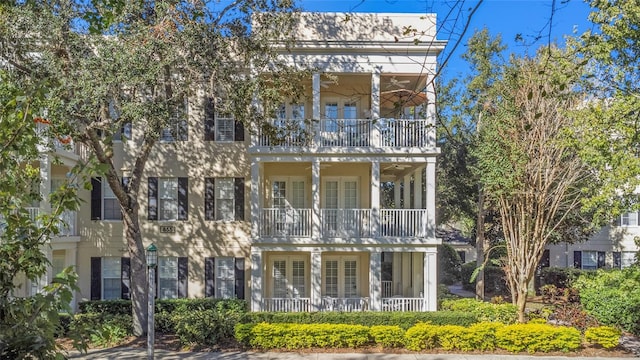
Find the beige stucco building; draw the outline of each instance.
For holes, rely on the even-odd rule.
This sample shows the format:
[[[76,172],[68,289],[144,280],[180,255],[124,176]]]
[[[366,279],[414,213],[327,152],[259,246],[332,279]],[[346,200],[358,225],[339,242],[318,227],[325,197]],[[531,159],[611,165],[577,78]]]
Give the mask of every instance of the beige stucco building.
[[[446,44],[436,39],[436,19],[434,14],[352,14],[302,14],[296,45],[281,58],[301,68],[313,69],[301,101],[283,104],[273,124],[288,130],[282,138],[264,136],[251,124],[245,125],[214,113],[204,98],[189,99],[187,123],[172,134],[167,132],[155,146],[147,165],[140,193],[142,235],[146,246],[153,243],[159,248],[158,297],[235,297],[248,299],[254,311],[395,310],[436,311],[436,246],[440,243],[435,234],[435,173],[437,153],[435,130],[435,93],[432,81],[436,73],[436,57]],[[92,180],[93,190],[80,193],[85,200],[79,212],[68,215],[68,231],[52,239],[53,272],[64,266],[75,266],[80,278],[76,300],[128,298],[129,264],[120,211],[107,183],[98,178]],[[45,192],[67,173],[82,149],[76,145],[76,152],[58,150],[70,164],[53,165],[46,153],[40,165]],[[132,154],[141,135],[134,126],[121,134],[131,140],[117,143],[114,158],[124,180],[132,169]],[[47,203],[40,203],[33,211],[47,211]]]

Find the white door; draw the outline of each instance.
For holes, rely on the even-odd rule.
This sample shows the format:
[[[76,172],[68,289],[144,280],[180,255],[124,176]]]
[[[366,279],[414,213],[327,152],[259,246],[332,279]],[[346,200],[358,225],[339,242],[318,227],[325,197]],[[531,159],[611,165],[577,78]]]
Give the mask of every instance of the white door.
[[[307,297],[306,276],[306,262],[303,257],[297,256],[284,256],[282,257],[276,257],[271,261],[272,281],[273,284],[272,293],[273,298],[303,298]]]
[[[283,235],[299,235],[308,219],[306,219],[305,215],[306,201],[306,188],[304,179],[296,178],[281,178],[272,180],[272,206],[275,211],[274,217],[276,233]]]
[[[340,256],[338,257],[327,257],[323,262],[323,295],[332,298],[355,298],[360,297],[358,274],[358,264],[357,257],[353,256]]]
[[[330,236],[356,236],[353,232],[359,229],[361,213],[355,209],[359,208],[358,181],[354,178],[337,178],[333,179],[326,179],[324,183],[324,229],[329,232]]]

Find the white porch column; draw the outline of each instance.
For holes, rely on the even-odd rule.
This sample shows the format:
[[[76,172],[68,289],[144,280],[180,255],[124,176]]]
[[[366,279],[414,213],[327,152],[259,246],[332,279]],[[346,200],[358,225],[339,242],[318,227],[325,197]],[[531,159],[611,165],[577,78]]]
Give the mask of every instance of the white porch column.
[[[373,122],[371,130],[371,141],[369,145],[375,147],[381,146],[380,137],[380,73],[379,69],[375,69],[371,76],[371,106],[370,111],[371,115],[371,119]]]
[[[369,275],[370,273],[369,286],[370,284],[369,295],[369,309],[373,311],[380,311],[382,302],[381,299],[381,289],[382,285],[381,274],[381,253],[379,249],[375,249],[370,252]]]
[[[76,268],[77,270],[77,244],[74,244],[74,246],[65,250],[65,266],[73,266],[75,270]],[[77,292],[73,291],[72,299],[70,303],[70,306],[73,311],[76,311],[77,297]]]
[[[436,206],[435,202],[436,188],[435,184],[436,178],[436,161],[435,157],[433,157],[428,159],[425,175],[426,189],[426,207],[427,212],[426,221],[426,234],[433,239],[435,239],[435,220]]]
[[[263,276],[264,274],[263,267],[264,269],[262,256],[264,255],[260,249],[251,248],[251,311],[262,311],[263,295],[263,283],[264,281]]]
[[[317,146],[320,144],[320,128],[319,124],[321,116],[321,105],[320,101],[321,83],[320,73],[314,73],[312,76],[312,118],[314,121],[312,124],[313,129],[313,133],[314,145]]]
[[[396,180],[395,182],[394,180],[394,204],[396,209],[400,209],[401,199],[401,186],[402,182],[400,180]]]
[[[410,209],[411,207],[411,174],[408,174],[404,176],[404,184],[403,188],[404,192],[403,194],[404,204],[403,208],[406,209]]]
[[[251,164],[251,203],[250,207],[251,215],[251,224],[252,222],[251,233],[252,239],[258,239],[260,235],[260,226],[262,226],[260,216],[261,209],[260,200],[260,187],[261,189],[260,180],[260,163],[254,160],[253,160]]]
[[[322,275],[321,270],[321,251],[312,251],[311,254],[311,295],[311,307],[312,311],[320,311],[322,303],[321,284]]]
[[[414,207],[417,209],[423,209],[422,198],[423,177],[422,174],[424,167],[419,167],[414,173]]]
[[[437,311],[437,249],[435,246],[432,252],[425,252],[424,255],[424,299],[425,311]]]
[[[380,233],[380,192],[381,194],[380,185],[380,164],[379,160],[374,160],[371,165],[371,237],[375,238],[379,237]]]
[[[311,212],[312,220],[311,232],[312,239],[318,239],[322,238],[321,228],[320,205],[321,198],[320,195],[320,161],[315,158],[312,162],[312,182],[311,186],[312,196],[312,214]]]
[[[431,148],[436,146],[436,133],[435,128],[436,122],[436,94],[433,74],[430,74],[428,77],[425,90],[427,95],[426,116],[427,122],[430,126],[428,132],[428,144]]]

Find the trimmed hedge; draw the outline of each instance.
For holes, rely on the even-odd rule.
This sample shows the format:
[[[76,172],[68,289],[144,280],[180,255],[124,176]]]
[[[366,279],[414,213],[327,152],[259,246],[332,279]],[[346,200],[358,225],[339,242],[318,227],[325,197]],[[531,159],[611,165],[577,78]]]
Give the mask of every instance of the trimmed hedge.
[[[402,347],[404,344],[404,337],[405,331],[398,326],[378,325],[370,327],[370,333],[375,343],[385,348],[391,348]]]
[[[248,303],[246,300],[228,299],[202,298],[198,299],[174,299],[156,300],[155,305],[155,309],[156,313],[164,312],[206,310],[229,311],[248,312]],[[79,313],[108,313],[114,315],[130,315],[132,311],[130,300],[93,300],[78,303]]]
[[[607,326],[602,326],[598,327],[588,328],[585,332],[585,340],[590,343],[599,345],[606,349],[614,348],[614,347],[618,346],[620,339],[621,331],[613,327]]]
[[[361,346],[369,342],[369,328],[361,325],[331,324],[277,324],[259,323],[251,329],[252,336],[250,343],[252,347],[263,349],[272,349],[285,348],[290,350],[295,349],[318,347],[342,348],[346,347],[351,348]]]
[[[581,345],[581,335],[579,330],[571,327],[558,327],[550,325],[533,323],[534,324],[519,324],[507,325],[496,330],[496,342],[497,346],[508,351],[515,352],[526,351],[530,353],[538,352],[561,351],[567,352],[578,349]]]
[[[328,323],[335,324],[348,324],[370,326],[382,325],[397,326],[405,330],[420,322],[428,322],[435,325],[453,325],[468,326],[478,322],[478,317],[474,314],[462,311],[440,311],[436,312],[333,312],[293,313],[261,312],[255,312],[245,313],[240,320],[241,323],[287,323],[310,324]]]
[[[496,304],[468,298],[466,299],[444,300],[441,305],[441,310],[445,310],[470,314],[474,315],[479,321],[492,322],[499,322],[507,324],[515,323],[517,320],[517,308],[514,304],[506,303]],[[464,324],[455,324],[459,326]]]

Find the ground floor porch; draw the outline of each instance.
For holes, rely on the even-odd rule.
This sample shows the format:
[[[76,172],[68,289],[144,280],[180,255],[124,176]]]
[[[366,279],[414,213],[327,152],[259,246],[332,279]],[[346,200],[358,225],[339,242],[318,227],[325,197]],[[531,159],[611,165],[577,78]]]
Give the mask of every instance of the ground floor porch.
[[[254,246],[251,252],[251,311],[274,311],[297,312],[330,311],[435,311],[437,307],[437,246],[426,246],[421,248],[379,247],[364,248],[333,247],[307,248]]]

